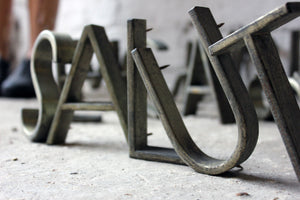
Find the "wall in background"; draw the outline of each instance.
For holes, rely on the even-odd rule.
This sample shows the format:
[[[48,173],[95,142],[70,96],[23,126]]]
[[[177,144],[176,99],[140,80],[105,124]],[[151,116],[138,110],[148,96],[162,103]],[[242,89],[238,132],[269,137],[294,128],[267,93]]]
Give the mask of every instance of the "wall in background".
[[[130,18],[140,18],[147,19],[148,27],[154,28],[148,35],[149,37],[162,40],[169,46],[169,51],[165,52],[155,52],[160,65],[170,64],[175,67],[183,67],[185,62],[185,48],[187,41],[197,37],[196,33],[191,24],[188,12],[193,6],[204,6],[210,8],[218,23],[224,22],[225,24],[221,29],[223,35],[227,35],[231,31],[236,29],[252,21],[279,6],[283,5],[287,1],[279,0],[266,0],[262,1],[258,0],[247,1],[233,0],[229,1],[217,0],[212,1],[206,0],[189,0],[185,1],[179,0],[151,0],[153,1],[142,0],[61,0],[60,5],[57,22],[56,31],[68,33],[74,38],[79,38],[84,25],[93,23],[98,25],[105,26],[109,39],[116,39],[120,41],[122,52],[124,52],[126,47],[126,21]],[[18,50],[22,53],[28,44],[28,27],[27,15],[26,6],[26,1],[22,0],[15,0],[14,10],[16,18],[19,22],[20,34],[13,36],[21,39],[15,41],[15,45],[18,46]],[[292,29],[299,28],[300,23],[298,19],[274,32],[274,37],[280,49],[285,65],[287,64],[290,38],[289,34]]]

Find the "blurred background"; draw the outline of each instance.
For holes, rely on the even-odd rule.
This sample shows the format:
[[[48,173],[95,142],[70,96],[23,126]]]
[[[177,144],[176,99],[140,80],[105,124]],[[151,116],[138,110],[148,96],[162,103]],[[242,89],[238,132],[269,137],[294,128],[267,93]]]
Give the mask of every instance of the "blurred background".
[[[224,36],[244,25],[245,25],[279,6],[283,5],[287,1],[279,0],[266,0],[262,1],[258,0],[247,1],[233,0],[229,1],[217,0],[212,1],[206,0],[190,0],[186,1],[178,0],[154,0],[150,1],[144,0],[75,0],[60,0],[59,7],[55,31],[69,34],[75,39],[79,38],[83,29],[84,25],[93,24],[104,26],[107,32],[109,39],[120,41],[120,55],[125,54],[126,44],[126,21],[130,18],[139,18],[146,19],[148,28],[154,28],[148,35],[149,37],[163,41],[169,47],[168,51],[159,52],[155,54],[160,65],[170,64],[172,66],[165,71],[174,71],[178,72],[183,69],[186,62],[186,48],[187,42],[198,37],[192,25],[188,12],[193,6],[200,6],[209,7],[218,23],[225,23],[220,30]],[[13,45],[17,52],[14,59],[20,59],[25,52],[29,43],[28,38],[28,16],[27,1],[23,0],[15,0],[13,6],[15,26],[13,27],[16,31],[12,35],[14,43]],[[287,69],[289,62],[290,34],[292,30],[299,29],[299,21],[295,20],[290,23],[273,32],[273,37],[279,48],[283,64]]]

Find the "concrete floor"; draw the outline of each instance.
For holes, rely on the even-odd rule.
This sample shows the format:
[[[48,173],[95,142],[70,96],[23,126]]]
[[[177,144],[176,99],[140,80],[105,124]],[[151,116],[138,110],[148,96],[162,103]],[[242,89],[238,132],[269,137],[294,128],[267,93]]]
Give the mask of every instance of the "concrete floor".
[[[129,199],[270,199],[300,199],[300,186],[293,169],[277,128],[275,124],[270,122],[261,122],[259,140],[256,148],[251,157],[242,165],[244,169],[240,172],[236,169],[222,176],[211,176],[197,173],[190,168],[186,166],[138,160],[129,158],[127,145],[116,114],[112,112],[102,113],[103,123],[72,123],[65,145],[51,146],[43,144],[31,143],[22,132],[22,126],[20,118],[20,109],[24,107],[35,107],[37,104],[36,100],[18,100],[1,98],[0,103],[1,114],[0,139],[0,199]],[[235,125],[223,125],[219,124],[214,105],[210,103],[202,103],[199,108],[206,108],[195,116],[183,118],[192,136],[197,143],[205,152],[218,157],[226,157],[231,151],[235,144],[236,129]],[[171,146],[158,119],[149,119],[149,132],[155,133],[149,138],[149,143],[153,145],[166,146]]]
[[[278,130],[274,123],[266,122],[260,122],[260,134],[257,146],[251,157],[242,165],[244,169],[240,172],[236,169],[222,176],[212,176],[200,174],[185,166],[131,159],[128,155],[128,147],[115,112],[102,113],[103,123],[72,123],[65,145],[51,146],[30,142],[22,132],[21,115],[20,110],[24,107],[36,107],[37,103],[35,99],[29,100],[21,99],[17,100],[1,98],[0,103],[0,153],[0,200],[43,199],[156,199],[262,199],[270,200],[300,199],[300,186],[292,167]],[[202,110],[195,116],[184,117],[184,120],[193,138],[201,148],[208,154],[223,158],[229,155],[235,144],[237,131],[235,125],[221,125],[218,121],[216,110],[213,103],[201,105]],[[94,13],[109,14],[114,12],[99,12],[99,6],[92,6],[92,12],[86,12],[83,8],[103,2],[96,0],[90,0],[83,6],[80,0],[74,1],[64,0],[59,13],[57,31],[79,36],[85,23],[94,23],[107,26],[105,22],[97,21],[103,19]],[[224,8],[225,1],[214,2],[220,7],[214,7],[214,12],[223,21],[224,17],[229,17],[228,24],[233,24],[232,20],[241,21],[245,16],[255,20],[254,10],[261,15],[277,6],[273,6],[283,0],[273,1],[264,1],[264,7],[253,0],[251,4],[255,5],[258,9],[245,9],[252,14],[246,15],[244,9],[236,9],[236,13],[231,11],[232,6]],[[171,146],[159,120],[149,119],[149,132],[154,133],[149,139],[150,144],[160,146]],[[20,7],[15,8],[21,21],[27,19],[24,12],[25,2],[18,0]],[[160,30],[164,25],[156,24],[154,20],[150,18],[149,23],[156,30]],[[158,32],[159,38],[166,39],[171,38],[169,32]],[[76,5],[79,10],[73,21],[70,17]],[[108,27],[108,32],[119,33],[120,29]],[[80,17],[80,13],[88,14],[93,20]],[[124,20],[124,28],[127,16],[116,15]],[[27,39],[22,39],[18,42],[29,43]],[[237,3],[230,3],[237,6],[245,3],[241,2]],[[205,1],[211,8],[212,1]],[[62,19],[66,19],[75,23],[67,23]],[[22,22],[21,29],[28,26]],[[235,26],[245,23],[234,23]],[[158,14],[153,17],[162,18]],[[165,13],[163,6],[161,10]],[[285,39],[281,42],[287,43]],[[286,34],[290,32],[286,29]],[[177,41],[179,37],[174,37]],[[168,60],[165,64],[170,64]],[[175,24],[177,29],[177,20]]]

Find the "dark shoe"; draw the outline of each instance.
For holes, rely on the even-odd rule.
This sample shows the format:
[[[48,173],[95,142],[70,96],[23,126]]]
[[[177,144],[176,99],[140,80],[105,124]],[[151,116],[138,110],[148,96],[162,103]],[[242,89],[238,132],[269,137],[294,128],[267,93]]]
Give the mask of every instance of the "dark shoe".
[[[0,88],[3,82],[7,77],[8,76],[8,72],[10,65],[11,64],[7,61],[0,58]]]
[[[2,96],[6,97],[25,98],[35,97],[35,93],[32,82],[30,70],[30,60],[23,60],[22,62],[13,72],[2,84]]]

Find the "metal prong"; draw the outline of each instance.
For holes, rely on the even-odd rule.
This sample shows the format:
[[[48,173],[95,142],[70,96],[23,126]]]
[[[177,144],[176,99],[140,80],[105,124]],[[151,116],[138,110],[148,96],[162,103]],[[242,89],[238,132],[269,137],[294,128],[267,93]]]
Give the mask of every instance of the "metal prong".
[[[154,29],[152,28],[148,28],[147,30],[146,28],[146,32],[148,32]]]
[[[220,28],[226,23],[221,23],[216,26],[219,28]]]
[[[170,66],[171,65],[165,65],[160,67],[159,66],[160,70],[162,70]]]

